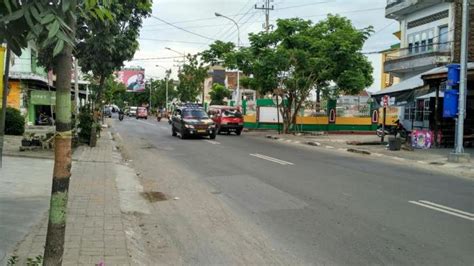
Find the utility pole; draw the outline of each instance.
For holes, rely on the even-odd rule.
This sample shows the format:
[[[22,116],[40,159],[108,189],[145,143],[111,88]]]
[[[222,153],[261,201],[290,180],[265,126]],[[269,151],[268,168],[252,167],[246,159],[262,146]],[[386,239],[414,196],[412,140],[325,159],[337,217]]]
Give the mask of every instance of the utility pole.
[[[7,107],[8,83],[9,76],[10,58],[11,53],[7,46],[5,53],[6,53],[5,68],[3,80],[2,101],[2,105],[0,117],[0,168],[2,168],[3,154],[4,139],[5,131],[6,111]],[[1,66],[3,63],[3,56],[0,56],[0,69],[0,75],[1,73]],[[0,47],[0,49],[5,49],[2,47]]]
[[[255,9],[260,10],[264,10],[265,12],[265,19],[266,17],[265,28],[266,32],[269,32],[270,28],[270,11],[275,9],[274,8],[273,4],[271,7],[270,4],[271,0],[263,0],[266,2],[260,7],[258,7],[256,3],[255,5]]]
[[[469,23],[469,0],[463,0],[462,15],[461,49],[460,68],[460,79],[458,107],[458,113],[456,129],[455,147],[455,151],[449,155],[449,161],[462,162],[469,161],[470,157],[468,153],[464,153],[463,143],[464,137],[464,125],[466,114],[467,78],[468,45]]]

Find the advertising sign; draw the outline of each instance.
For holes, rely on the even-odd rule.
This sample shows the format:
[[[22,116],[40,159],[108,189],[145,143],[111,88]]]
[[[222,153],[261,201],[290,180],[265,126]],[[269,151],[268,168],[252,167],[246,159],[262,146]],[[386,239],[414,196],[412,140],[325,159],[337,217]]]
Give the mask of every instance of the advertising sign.
[[[118,72],[118,80],[123,83],[126,87],[128,92],[143,92],[145,89],[145,78],[144,69],[124,69]]]

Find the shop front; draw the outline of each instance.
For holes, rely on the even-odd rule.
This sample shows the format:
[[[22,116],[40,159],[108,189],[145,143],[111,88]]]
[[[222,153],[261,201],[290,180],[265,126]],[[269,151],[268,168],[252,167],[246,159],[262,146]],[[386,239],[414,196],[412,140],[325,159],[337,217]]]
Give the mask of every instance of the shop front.
[[[55,117],[56,94],[55,91],[33,90],[29,90],[28,113],[28,125],[46,125],[51,124]]]

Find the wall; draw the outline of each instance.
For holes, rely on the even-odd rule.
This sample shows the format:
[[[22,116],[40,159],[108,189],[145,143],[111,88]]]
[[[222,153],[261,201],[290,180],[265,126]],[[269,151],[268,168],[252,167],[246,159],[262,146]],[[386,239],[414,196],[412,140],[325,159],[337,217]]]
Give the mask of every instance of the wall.
[[[21,104],[21,86],[19,81],[14,81],[16,82],[9,82],[9,91],[7,99],[7,106],[12,107],[16,109],[20,110]]]
[[[460,61],[461,34],[462,30],[462,0],[456,0],[456,2],[454,5],[454,14],[455,19],[454,24],[454,55],[453,62],[459,63]],[[469,51],[468,58],[469,63],[474,61],[474,4],[471,0],[470,11],[470,28],[469,37],[468,44],[469,42],[468,51]]]
[[[429,29],[434,29],[434,37],[439,35],[438,27],[444,25],[448,25],[448,33],[449,31],[448,41],[453,41],[453,30],[452,32],[453,24],[449,22],[453,16],[452,3],[441,3],[436,5],[423,9],[408,15],[405,17],[402,29],[402,37],[401,44],[403,48],[408,47],[408,42],[407,38],[408,34],[414,33],[422,31]],[[407,27],[408,22],[416,20],[445,10],[449,10],[449,17],[438,20],[409,29]],[[435,37],[434,42],[436,43],[438,42]]]

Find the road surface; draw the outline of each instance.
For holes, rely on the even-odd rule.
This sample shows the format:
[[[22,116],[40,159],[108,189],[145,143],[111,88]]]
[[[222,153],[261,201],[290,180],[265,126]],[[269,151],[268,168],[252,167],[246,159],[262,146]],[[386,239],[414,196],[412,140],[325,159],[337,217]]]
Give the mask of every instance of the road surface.
[[[141,176],[144,188],[164,193],[168,200],[153,202],[153,213],[141,216],[145,234],[153,241],[148,248],[162,262],[177,261],[194,264],[219,264],[223,263],[250,264],[254,263],[336,265],[474,265],[474,181],[419,169],[397,162],[389,162],[341,152],[280,143],[249,135],[236,136],[219,135],[214,142],[207,139],[193,139],[183,140],[171,136],[170,128],[166,121],[126,119],[122,122],[114,121],[112,130],[117,133],[124,145],[123,150],[132,165]],[[247,256],[251,259],[239,261],[237,257]],[[219,217],[221,211],[227,217]],[[226,240],[227,233],[231,238]]]

